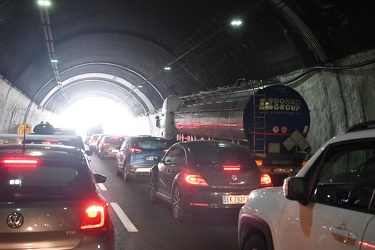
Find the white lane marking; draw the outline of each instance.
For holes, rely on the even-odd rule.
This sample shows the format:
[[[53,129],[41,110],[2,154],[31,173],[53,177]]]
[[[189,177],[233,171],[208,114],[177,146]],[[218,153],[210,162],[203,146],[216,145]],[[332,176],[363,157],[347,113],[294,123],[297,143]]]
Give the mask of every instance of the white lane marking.
[[[101,191],[105,191],[103,192],[107,191],[107,190],[103,183],[99,183],[97,184]]]
[[[112,207],[123,224],[128,231],[129,232],[138,232],[138,231],[134,225],[131,222],[124,212],[117,203],[113,202],[110,203]]]

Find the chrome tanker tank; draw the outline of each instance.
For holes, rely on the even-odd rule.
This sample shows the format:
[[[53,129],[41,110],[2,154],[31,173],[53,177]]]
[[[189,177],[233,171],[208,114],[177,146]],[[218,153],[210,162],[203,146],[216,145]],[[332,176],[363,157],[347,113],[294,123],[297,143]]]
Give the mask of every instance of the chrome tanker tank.
[[[175,127],[179,133],[179,140],[207,138],[229,140],[243,144],[248,143],[255,153],[287,153],[291,151],[306,151],[310,148],[308,144],[304,139],[308,133],[310,125],[310,115],[308,107],[302,96],[292,88],[284,85],[269,85],[259,88],[206,92],[194,95],[179,98],[182,102],[174,113],[174,123]]]

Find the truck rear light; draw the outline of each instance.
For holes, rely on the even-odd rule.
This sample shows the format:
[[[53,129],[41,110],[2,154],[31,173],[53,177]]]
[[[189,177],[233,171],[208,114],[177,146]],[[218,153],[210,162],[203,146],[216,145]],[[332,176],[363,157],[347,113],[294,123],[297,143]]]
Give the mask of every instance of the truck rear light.
[[[106,221],[107,206],[104,204],[96,204],[90,206],[84,211],[84,215],[81,224],[80,228],[83,232],[84,231],[103,228],[105,227]]]
[[[258,167],[264,166],[263,165],[263,160],[255,160],[256,163]]]
[[[271,177],[267,174],[262,174],[260,180],[260,186],[272,186],[272,181]]]
[[[241,168],[241,166],[239,165],[224,165],[223,168],[224,171],[239,171]]]
[[[134,154],[140,153],[143,151],[140,149],[135,148],[131,148],[130,151],[132,153],[136,153]]]
[[[186,175],[185,177],[185,181],[189,184],[197,186],[208,186],[207,182],[204,179],[204,178],[199,175]]]

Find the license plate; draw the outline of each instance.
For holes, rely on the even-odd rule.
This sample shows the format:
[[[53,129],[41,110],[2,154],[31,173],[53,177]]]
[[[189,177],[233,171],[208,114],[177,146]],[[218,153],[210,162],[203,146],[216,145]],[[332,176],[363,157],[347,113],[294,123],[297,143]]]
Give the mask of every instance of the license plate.
[[[274,172],[277,173],[292,173],[293,171],[293,169],[291,168],[278,168],[274,169]]]
[[[247,195],[224,195],[223,197],[222,195],[223,204],[246,204],[249,198],[249,196]]]
[[[116,152],[117,154],[118,150],[116,149],[112,149],[111,152]]]
[[[156,157],[150,156],[145,158],[147,159],[146,160],[150,161],[154,161],[154,158]]]

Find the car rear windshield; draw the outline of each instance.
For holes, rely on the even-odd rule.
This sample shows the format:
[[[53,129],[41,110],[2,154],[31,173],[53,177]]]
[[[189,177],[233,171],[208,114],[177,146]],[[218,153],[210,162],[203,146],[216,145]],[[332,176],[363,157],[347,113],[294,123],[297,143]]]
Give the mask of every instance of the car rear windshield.
[[[65,162],[61,164],[55,162],[47,165],[29,165],[25,166],[15,165],[7,165],[1,161],[0,166],[0,202],[34,201],[65,200],[75,200],[87,196],[95,190],[87,167],[83,166],[77,167],[76,163]]]
[[[105,140],[105,142],[110,144],[111,145],[120,145],[123,141],[124,140],[120,137],[107,137],[103,140]]]
[[[256,167],[256,164],[250,153],[244,149],[232,147],[196,147],[191,149],[191,157],[195,165],[206,166],[229,165],[250,165]]]
[[[161,150],[166,148],[167,146],[166,141],[162,140],[148,139],[144,140],[141,140],[137,142],[136,142],[134,146],[137,148],[144,149]]]

